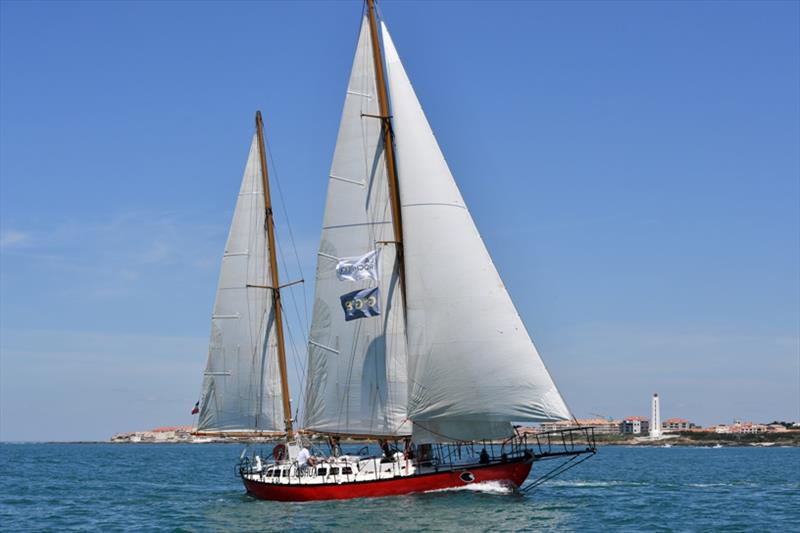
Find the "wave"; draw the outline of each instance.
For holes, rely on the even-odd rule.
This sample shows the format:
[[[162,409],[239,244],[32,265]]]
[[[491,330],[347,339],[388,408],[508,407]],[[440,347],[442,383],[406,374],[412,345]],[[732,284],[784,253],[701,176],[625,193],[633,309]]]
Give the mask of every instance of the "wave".
[[[717,483],[689,483],[684,486],[695,488],[704,488],[727,487],[754,487],[759,486],[755,483],[749,482],[731,482],[727,483],[723,482]]]
[[[551,480],[547,482],[548,485],[566,487],[600,487],[623,486],[641,486],[646,485],[646,483],[630,481],[577,481],[555,480]]]

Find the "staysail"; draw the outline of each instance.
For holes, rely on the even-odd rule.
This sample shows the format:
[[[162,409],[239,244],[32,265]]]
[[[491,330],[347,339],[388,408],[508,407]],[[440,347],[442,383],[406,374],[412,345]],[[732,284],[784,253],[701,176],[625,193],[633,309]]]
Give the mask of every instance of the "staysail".
[[[402,209],[406,282],[408,345],[408,416],[414,421],[414,441],[419,442],[453,439],[468,440],[505,436],[511,433],[510,421],[545,421],[570,419],[570,413],[544,365],[501,280],[452,176],[407,76],[386,27],[381,24],[391,101]]]
[[[306,428],[317,432],[357,435],[410,435],[406,412],[407,396],[405,323],[392,225],[392,216],[385,161],[368,18],[364,15],[348,86],[331,170],[316,272],[315,299],[309,342],[309,359],[304,414]]]
[[[265,204],[258,144],[254,134],[223,257],[214,307],[208,359],[203,383],[197,432],[262,431],[284,431],[284,425],[281,410],[281,391],[277,366],[277,349],[271,293],[266,287],[270,287],[267,241],[265,229]]]

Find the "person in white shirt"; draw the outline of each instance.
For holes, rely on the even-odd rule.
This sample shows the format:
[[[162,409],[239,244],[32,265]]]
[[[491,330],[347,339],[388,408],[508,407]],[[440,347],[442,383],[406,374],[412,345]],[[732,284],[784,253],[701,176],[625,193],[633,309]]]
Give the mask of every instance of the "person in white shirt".
[[[304,446],[299,452],[297,458],[298,468],[302,471],[306,470],[309,467],[313,467],[316,461],[314,457],[310,454],[309,450]]]

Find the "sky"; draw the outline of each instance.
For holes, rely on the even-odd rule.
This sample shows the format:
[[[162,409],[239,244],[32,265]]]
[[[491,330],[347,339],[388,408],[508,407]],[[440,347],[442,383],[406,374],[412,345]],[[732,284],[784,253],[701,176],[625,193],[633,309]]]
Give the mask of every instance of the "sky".
[[[479,230],[528,329],[570,408],[579,417],[649,415],[649,396],[660,393],[663,418],[681,416],[703,425],[741,420],[800,420],[800,2],[405,2],[384,0],[380,7],[415,89]],[[309,310],[327,179],[362,10],[361,2],[0,2],[0,440],[103,440],[118,432],[193,422],[189,411],[199,397],[219,265],[258,110],[264,112],[274,192],[283,202],[277,211],[278,235],[289,263],[283,279],[307,278],[305,286],[291,289],[301,314],[289,320],[293,341],[289,366],[295,392],[303,364],[303,297]],[[293,262],[290,228],[299,260]]]

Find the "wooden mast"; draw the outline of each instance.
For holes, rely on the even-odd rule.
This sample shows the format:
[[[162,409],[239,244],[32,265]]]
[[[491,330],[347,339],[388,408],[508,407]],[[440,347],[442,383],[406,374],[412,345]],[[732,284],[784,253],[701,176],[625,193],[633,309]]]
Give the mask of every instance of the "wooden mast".
[[[398,180],[396,166],[392,131],[389,112],[389,106],[383,62],[382,50],[379,42],[374,0],[366,0],[368,10],[373,58],[378,96],[380,117],[382,124],[382,130],[388,178],[396,254],[398,262],[399,278],[403,300],[405,304],[405,273],[403,247],[403,238],[402,219]]]
[[[292,417],[287,372],[284,335],[282,321],[282,313],[278,267],[276,252],[275,237],[273,215],[269,185],[267,164],[263,130],[263,123],[261,113],[256,111],[256,123],[261,169],[262,184],[264,193],[266,220],[266,228],[268,240],[269,262],[271,281],[270,287],[273,297],[273,306],[277,339],[278,358],[285,425],[287,439],[291,439],[293,435]]]

